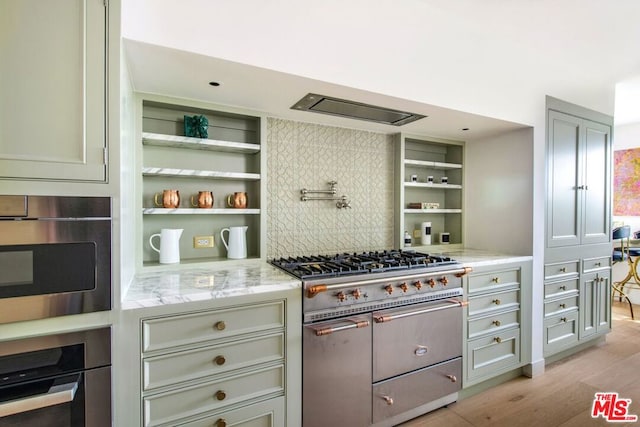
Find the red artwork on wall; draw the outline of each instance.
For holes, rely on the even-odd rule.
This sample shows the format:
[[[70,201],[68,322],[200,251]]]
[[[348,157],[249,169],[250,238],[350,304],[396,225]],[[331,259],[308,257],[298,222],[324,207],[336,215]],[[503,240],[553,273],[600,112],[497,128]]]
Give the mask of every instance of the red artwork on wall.
[[[634,149],[619,150],[614,152],[614,178],[613,201],[613,214],[619,216],[640,216],[640,148],[632,148]]]

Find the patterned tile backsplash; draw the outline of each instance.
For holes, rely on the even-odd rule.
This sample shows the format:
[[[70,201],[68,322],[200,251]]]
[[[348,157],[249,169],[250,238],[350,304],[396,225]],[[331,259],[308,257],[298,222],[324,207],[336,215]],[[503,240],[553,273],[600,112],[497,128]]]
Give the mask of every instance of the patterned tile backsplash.
[[[267,213],[267,258],[316,254],[326,254],[391,248],[393,244],[394,205],[394,149],[392,135],[320,125],[273,118],[267,118],[268,177],[267,182],[268,200]],[[337,196],[346,195],[352,209],[337,209],[335,201],[301,201],[301,189],[323,190],[328,188],[331,180],[337,181]]]

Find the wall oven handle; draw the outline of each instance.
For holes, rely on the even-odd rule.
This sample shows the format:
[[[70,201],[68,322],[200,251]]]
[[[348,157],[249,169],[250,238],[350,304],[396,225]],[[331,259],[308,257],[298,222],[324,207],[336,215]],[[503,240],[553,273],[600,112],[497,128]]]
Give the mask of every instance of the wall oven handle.
[[[455,299],[450,299],[445,301],[449,305],[440,305],[436,307],[427,308],[419,310],[408,312],[390,315],[374,315],[374,321],[377,323],[382,323],[411,316],[433,312],[457,307],[462,307],[468,305],[468,302]]]
[[[321,336],[328,335],[333,333],[351,329],[358,328],[368,327],[371,323],[367,320],[348,320],[351,324],[340,326],[320,328],[317,329],[312,327],[310,328],[314,330],[316,336]]]
[[[321,284],[310,286],[307,290],[307,298],[314,298],[317,294],[331,290],[354,287],[372,284],[379,283],[381,279],[370,279],[368,280],[352,281],[347,283],[331,284],[329,285],[325,284]],[[463,268],[426,273],[414,274],[395,277],[393,279],[397,281],[424,278],[426,274],[434,276],[440,276],[449,274],[453,274],[457,277],[461,277],[471,272],[473,268],[469,267],[463,267]]]
[[[71,402],[75,397],[76,392],[79,386],[80,376],[79,374],[74,381],[67,383],[54,385],[45,393],[31,396],[21,399],[13,400],[0,404],[0,417],[3,417],[56,405]]]

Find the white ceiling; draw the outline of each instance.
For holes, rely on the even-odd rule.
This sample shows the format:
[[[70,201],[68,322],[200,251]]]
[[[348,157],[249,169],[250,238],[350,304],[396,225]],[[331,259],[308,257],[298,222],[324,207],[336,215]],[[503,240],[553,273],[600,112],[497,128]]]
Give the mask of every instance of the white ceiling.
[[[122,30],[132,79],[137,90],[246,107],[302,121],[320,121],[343,126],[394,132],[403,131],[466,139],[501,130],[540,124],[546,94],[600,111],[640,122],[640,108],[617,105],[615,98],[615,84],[640,77],[640,0],[322,0],[214,0],[127,0],[123,2]],[[288,108],[309,91],[430,115],[426,118],[400,128],[372,126],[368,123],[292,111]],[[211,80],[220,80],[223,85],[215,89],[206,84]],[[462,135],[461,127],[472,128]]]

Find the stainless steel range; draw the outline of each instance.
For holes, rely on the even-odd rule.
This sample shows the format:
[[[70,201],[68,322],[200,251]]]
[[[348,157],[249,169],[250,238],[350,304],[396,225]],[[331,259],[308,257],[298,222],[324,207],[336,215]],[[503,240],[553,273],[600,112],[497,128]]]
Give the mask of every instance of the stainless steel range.
[[[413,251],[393,250],[374,252],[274,259],[272,264],[301,279],[303,283],[303,427],[328,426],[361,427],[370,426],[392,426],[457,400],[462,370],[462,276],[472,270],[447,257],[431,255]]]

